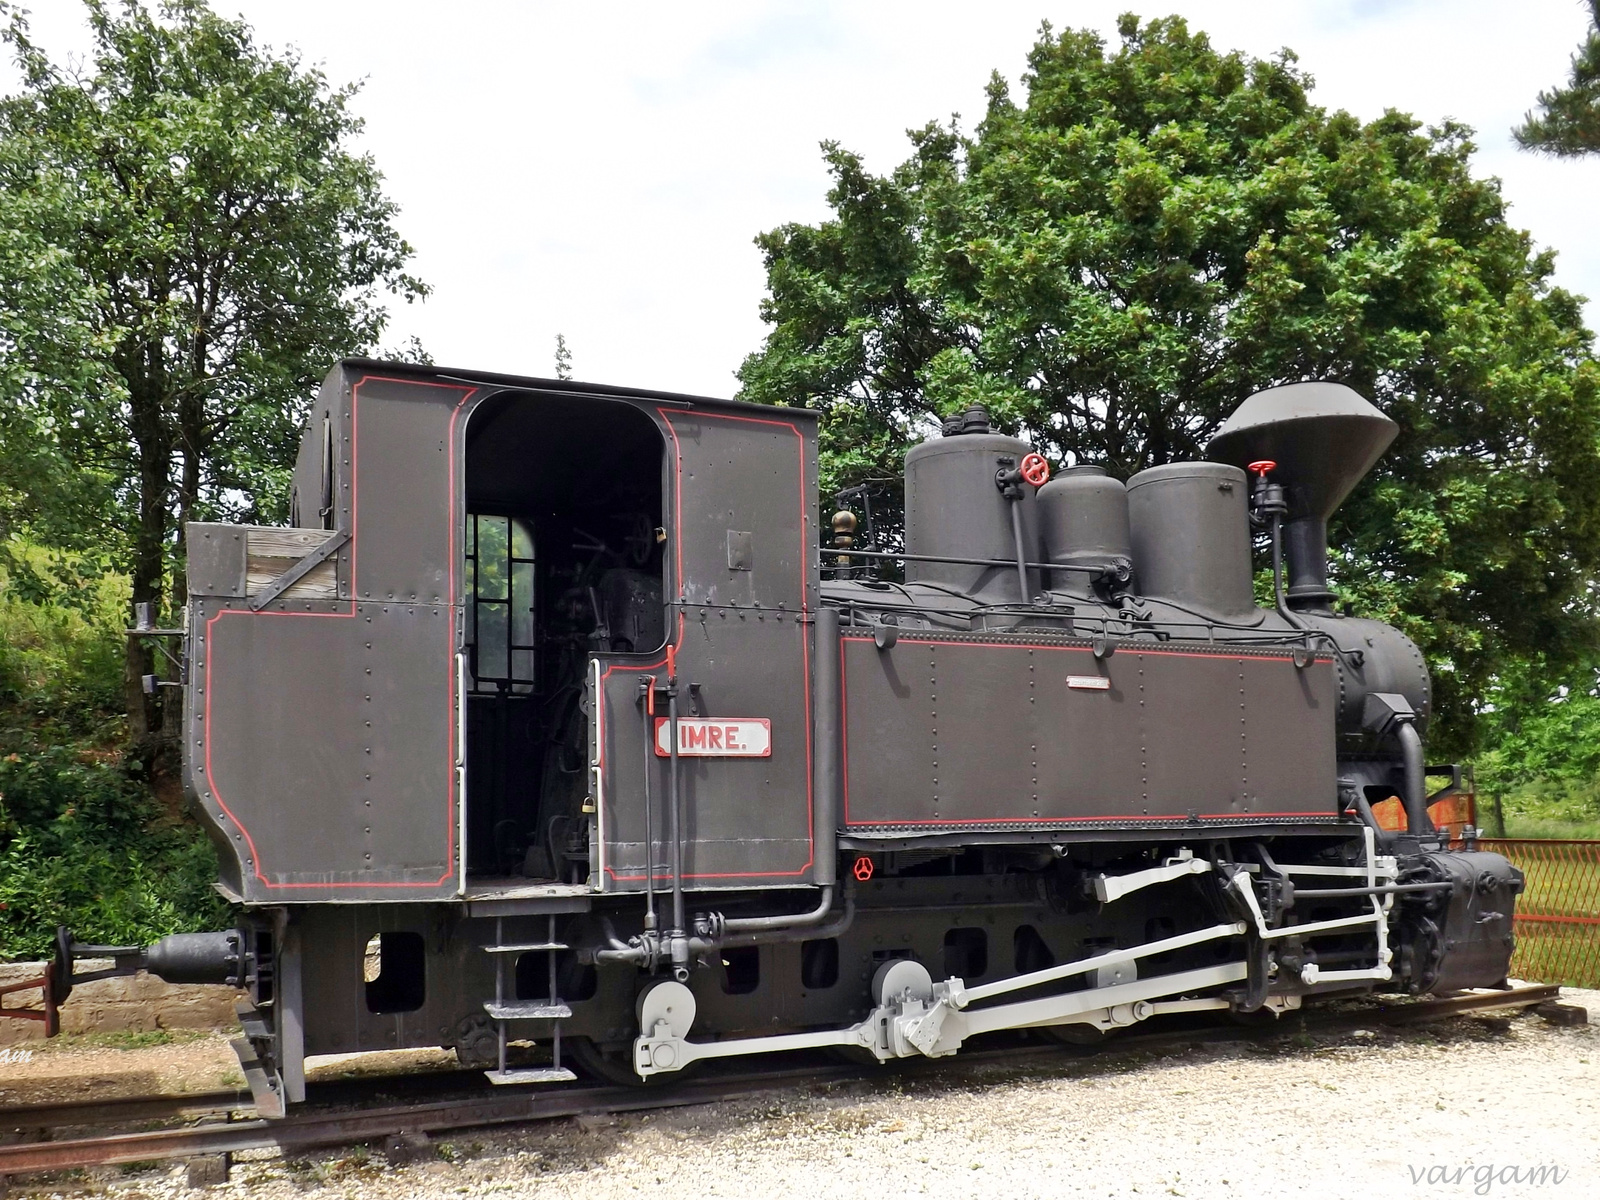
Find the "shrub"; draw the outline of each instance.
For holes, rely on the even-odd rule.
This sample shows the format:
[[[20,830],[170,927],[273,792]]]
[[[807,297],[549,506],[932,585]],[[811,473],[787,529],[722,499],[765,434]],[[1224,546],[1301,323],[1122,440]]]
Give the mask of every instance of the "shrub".
[[[125,945],[145,944],[172,932],[224,927],[231,921],[227,904],[210,889],[217,870],[214,851],[199,829],[189,822],[166,823],[150,791],[128,776],[121,763],[79,760],[69,749],[57,747],[28,754],[14,751],[0,760],[0,958],[36,958],[48,955],[56,925],[68,925],[80,941]]]

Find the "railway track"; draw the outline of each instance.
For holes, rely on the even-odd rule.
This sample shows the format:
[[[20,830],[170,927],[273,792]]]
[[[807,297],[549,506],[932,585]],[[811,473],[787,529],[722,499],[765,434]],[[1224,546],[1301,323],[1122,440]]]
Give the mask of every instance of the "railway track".
[[[517,1092],[504,1089],[382,1107],[337,1107],[380,1092],[449,1088],[453,1076],[465,1088],[469,1072],[454,1072],[325,1085],[308,1097],[309,1107],[280,1120],[221,1120],[190,1126],[0,1145],[0,1187],[9,1178],[37,1172],[172,1160],[275,1148],[284,1153],[405,1136],[542,1121],[588,1114],[628,1112],[715,1103],[794,1085],[816,1085],[897,1074],[940,1074],[985,1063],[1069,1061],[1070,1053],[1033,1043],[965,1053],[947,1060],[902,1060],[877,1073],[864,1066],[838,1064],[797,1066],[684,1080],[663,1088],[569,1086]],[[1144,1033],[1118,1038],[1104,1053],[1120,1057],[1197,1043],[1259,1040],[1292,1032],[1326,1032],[1377,1025],[1405,1025],[1476,1012],[1526,1008],[1559,997],[1559,986],[1538,985],[1424,1001],[1395,1001],[1349,1010],[1319,1011],[1267,1027],[1219,1026]],[[98,1103],[0,1110],[0,1127],[46,1132],[72,1126],[229,1115],[249,1107],[248,1095],[232,1091],[183,1097],[155,1097]]]

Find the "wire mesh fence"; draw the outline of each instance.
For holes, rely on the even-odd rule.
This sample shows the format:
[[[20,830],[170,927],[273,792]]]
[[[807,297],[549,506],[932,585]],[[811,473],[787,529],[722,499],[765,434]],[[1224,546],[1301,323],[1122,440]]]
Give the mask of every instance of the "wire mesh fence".
[[[1526,874],[1527,888],[1518,900],[1514,931],[1516,942],[1511,974],[1527,980],[1593,988],[1600,987],[1600,840],[1536,839],[1484,839],[1478,845],[1506,856]]]

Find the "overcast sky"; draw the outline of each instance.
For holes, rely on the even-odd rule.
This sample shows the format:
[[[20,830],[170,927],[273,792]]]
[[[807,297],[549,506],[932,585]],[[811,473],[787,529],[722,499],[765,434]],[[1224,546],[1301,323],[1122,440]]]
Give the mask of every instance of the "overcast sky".
[[[907,156],[906,129],[959,112],[969,127],[981,116],[985,81],[996,68],[1016,85],[1040,21],[1098,28],[1114,46],[1116,14],[1130,8],[1147,17],[1178,11],[1219,46],[1265,57],[1287,45],[1316,79],[1315,102],[1370,118],[1393,106],[1431,123],[1453,117],[1478,129],[1477,171],[1502,178],[1513,222],[1559,253],[1557,282],[1590,297],[1589,325],[1600,316],[1600,161],[1553,161],[1515,151],[1508,134],[1540,90],[1564,80],[1587,21],[1579,0],[1166,0],[1144,3],[888,0],[848,3],[540,3],[509,0],[212,0],[219,13],[243,15],[270,46],[293,45],[337,82],[366,81],[356,104],[424,279],[436,289],[426,304],[396,311],[387,343],[416,334],[440,364],[550,375],[556,332],[566,334],[578,379],[719,395],[732,394],[738,362],[761,343],[763,275],[753,236],[786,221],[816,222],[827,214],[818,142],[835,138],[884,172]],[[77,0],[30,0],[35,37],[58,57],[87,45]],[[16,81],[8,63],[0,79],[7,91]]]

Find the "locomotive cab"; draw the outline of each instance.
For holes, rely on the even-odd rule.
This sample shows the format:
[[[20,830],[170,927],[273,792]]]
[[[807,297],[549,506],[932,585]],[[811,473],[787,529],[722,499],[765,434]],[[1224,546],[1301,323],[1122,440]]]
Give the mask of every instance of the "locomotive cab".
[[[677,788],[686,815],[680,878],[706,890],[815,883],[809,614],[817,590],[814,414],[773,417],[760,407],[633,390],[350,361],[330,374],[310,416],[293,480],[290,528],[198,524],[192,529],[187,779],[192,800],[221,850],[223,890],[245,904],[527,898],[647,890],[666,867],[667,794]],[[659,730],[673,704],[685,758],[681,768]]]

